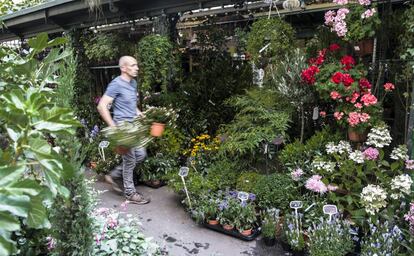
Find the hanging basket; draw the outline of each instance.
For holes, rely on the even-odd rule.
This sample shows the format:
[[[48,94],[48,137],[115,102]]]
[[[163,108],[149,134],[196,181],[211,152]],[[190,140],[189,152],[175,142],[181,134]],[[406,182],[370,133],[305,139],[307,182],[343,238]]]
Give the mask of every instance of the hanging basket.
[[[151,129],[150,133],[152,135],[150,136],[159,137],[162,135],[165,128],[165,124],[159,123],[154,122],[153,124],[152,122]]]

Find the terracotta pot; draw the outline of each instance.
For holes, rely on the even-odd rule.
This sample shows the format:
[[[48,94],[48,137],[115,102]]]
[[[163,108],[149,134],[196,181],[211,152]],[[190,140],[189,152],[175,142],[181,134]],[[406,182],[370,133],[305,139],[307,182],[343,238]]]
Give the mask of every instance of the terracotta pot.
[[[165,124],[159,123],[154,122],[154,124],[153,122],[151,126],[151,130],[150,132],[151,136],[158,137],[160,137],[163,133],[165,126]]]
[[[97,162],[91,161],[89,164],[90,169],[95,169],[97,166]]]
[[[354,130],[350,129],[348,129],[348,137],[350,141],[360,143],[366,141],[367,137],[367,132],[358,132]]]
[[[128,153],[130,149],[124,146],[116,146],[114,150],[117,154],[124,155]]]
[[[229,230],[233,230],[234,227],[235,226],[226,224],[222,226],[224,228],[222,229]]]
[[[219,221],[217,220],[208,220],[208,224],[211,225],[218,225],[219,223]]]
[[[247,229],[249,230],[242,230],[240,233],[245,236],[248,236],[252,234],[252,229]]]

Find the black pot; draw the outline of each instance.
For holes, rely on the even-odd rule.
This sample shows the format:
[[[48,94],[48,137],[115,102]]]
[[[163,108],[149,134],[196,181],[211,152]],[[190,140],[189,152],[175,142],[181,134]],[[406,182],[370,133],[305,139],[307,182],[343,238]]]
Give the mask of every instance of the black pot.
[[[263,240],[265,244],[265,245],[271,247],[269,246],[274,246],[276,242],[276,239],[274,238],[264,237]]]

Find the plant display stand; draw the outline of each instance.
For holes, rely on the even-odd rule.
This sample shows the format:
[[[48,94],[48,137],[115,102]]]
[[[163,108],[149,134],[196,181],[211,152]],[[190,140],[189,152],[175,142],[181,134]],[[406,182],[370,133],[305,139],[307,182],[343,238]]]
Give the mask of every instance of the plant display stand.
[[[252,231],[252,234],[248,236],[245,236],[241,234],[236,230],[235,229],[231,230],[226,230],[220,225],[211,225],[207,223],[204,223],[203,226],[207,228],[233,237],[246,241],[251,241],[255,240],[260,233],[260,230],[256,228],[255,227]]]

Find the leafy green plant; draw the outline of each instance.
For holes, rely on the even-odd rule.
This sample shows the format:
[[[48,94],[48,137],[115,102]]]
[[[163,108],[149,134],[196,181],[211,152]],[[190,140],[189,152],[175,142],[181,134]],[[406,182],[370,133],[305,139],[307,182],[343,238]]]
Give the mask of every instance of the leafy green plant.
[[[6,84],[1,88],[0,113],[0,131],[7,139],[8,143],[0,151],[0,197],[3,203],[0,209],[0,214],[3,221],[0,227],[0,255],[8,255],[15,250],[15,242],[11,240],[11,233],[21,230],[21,219],[25,222],[28,227],[37,229],[50,228],[50,223],[46,213],[45,203],[52,200],[57,194],[67,198],[70,191],[63,185],[62,181],[74,176],[75,168],[49,144],[46,138],[66,135],[73,136],[79,124],[70,109],[58,107],[52,100],[53,95],[47,85],[56,82],[53,75],[59,70],[58,62],[69,55],[69,51],[63,51],[56,47],[64,43],[65,39],[59,38],[49,41],[47,34],[40,34],[35,38],[29,40],[29,45],[32,49],[28,56],[23,57],[11,50],[0,48],[0,69],[8,71],[0,73],[0,84]],[[41,62],[34,58],[46,48],[50,48],[50,51]]]
[[[289,245],[293,251],[301,251],[305,248],[305,244],[302,226],[302,219],[299,215],[296,220],[295,216],[288,214],[290,215],[286,215],[284,228],[283,231],[283,238]]]
[[[299,192],[297,186],[289,176],[285,174],[274,173],[268,176],[262,176],[255,182],[254,187],[253,193],[255,193],[257,197],[258,204],[261,208],[265,209],[276,208],[286,210],[289,206],[289,202],[293,200],[298,200],[299,196]]]
[[[250,54],[255,64],[259,63],[260,57],[270,58],[276,60],[280,59],[284,57],[286,53],[290,52],[293,48],[294,44],[294,30],[290,24],[286,22],[279,18],[266,19],[264,18],[253,22],[250,33],[248,34],[247,45],[247,50]],[[270,44],[267,49],[266,49],[260,54],[259,51],[268,44],[269,42]]]
[[[237,190],[247,192],[254,192],[254,189],[256,184],[259,179],[260,181],[261,176],[259,173],[255,172],[242,172],[238,178],[237,180],[236,187]]]
[[[219,216],[219,204],[220,200],[215,193],[204,193],[198,198],[197,203],[194,210],[195,211],[197,216],[198,216],[197,221],[200,223],[204,223],[210,220],[217,220]]]
[[[160,180],[164,180],[168,173],[175,172],[179,169],[175,159],[167,156],[160,153],[153,157],[148,157],[143,163],[139,165],[137,172],[141,174],[141,178],[143,181]]]
[[[171,126],[176,122],[177,116],[176,112],[172,109],[170,109],[163,107],[155,107],[149,106],[143,113],[145,117],[145,119],[149,120],[151,122],[155,122],[165,124]]]
[[[155,85],[161,85],[162,91],[167,92],[167,86],[170,81],[177,78],[180,71],[180,65],[178,60],[178,56],[174,50],[174,45],[166,36],[154,35],[148,35],[141,39],[138,44],[137,51],[137,56],[142,74],[141,79],[141,90],[146,91],[154,90]]]
[[[106,174],[113,170],[117,165],[121,164],[122,160],[122,159],[121,155],[117,154],[112,150],[105,149],[105,160],[101,157],[98,158],[96,167],[94,171],[99,174]],[[95,145],[96,147],[99,145]]]
[[[271,238],[275,238],[276,230],[276,223],[270,220],[265,220],[267,221],[263,221],[262,224],[261,229],[263,237],[273,239]]]
[[[239,111],[232,122],[223,126],[222,134],[225,134],[225,140],[220,148],[220,153],[232,155],[243,156],[247,154],[254,155],[258,153],[258,149],[263,141],[272,141],[278,136],[286,137],[286,132],[289,127],[290,117],[290,108],[288,103],[277,93],[271,90],[265,89],[250,89],[245,95],[232,97],[228,102]]]
[[[83,42],[85,50],[85,54],[90,61],[98,61],[96,62],[105,61],[116,61],[119,57],[119,51],[120,51],[119,47],[121,44],[120,40],[117,38],[116,34],[110,33],[96,33],[84,39]]]

